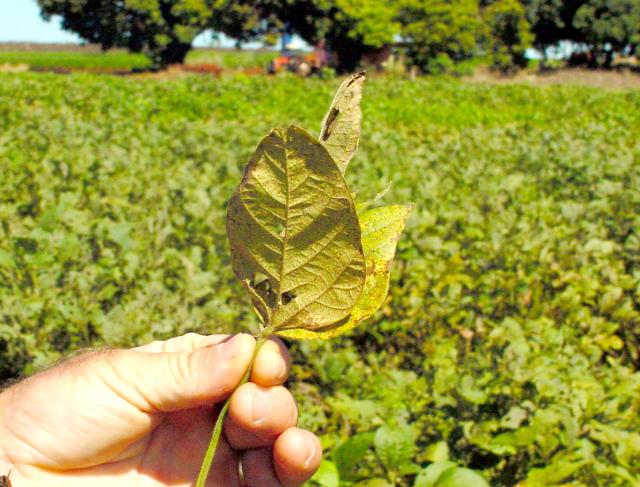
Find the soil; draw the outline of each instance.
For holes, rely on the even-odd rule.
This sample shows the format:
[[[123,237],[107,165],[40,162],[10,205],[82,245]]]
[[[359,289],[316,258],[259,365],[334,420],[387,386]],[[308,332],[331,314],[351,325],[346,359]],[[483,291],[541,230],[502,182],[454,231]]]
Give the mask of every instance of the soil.
[[[513,83],[526,83],[538,86],[568,84],[617,90],[628,89],[640,89],[640,73],[633,69],[623,68],[612,70],[594,70],[579,68],[567,68],[544,72],[524,71],[512,76],[499,75],[487,69],[478,69],[474,75],[464,79],[468,82],[475,83],[506,84]]]

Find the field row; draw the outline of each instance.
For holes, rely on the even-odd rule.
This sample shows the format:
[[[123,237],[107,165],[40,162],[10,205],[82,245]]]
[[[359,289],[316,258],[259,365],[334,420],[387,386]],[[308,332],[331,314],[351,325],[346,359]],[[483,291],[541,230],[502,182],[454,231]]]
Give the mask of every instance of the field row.
[[[495,486],[610,485],[640,485],[640,210],[640,91],[609,92],[586,88],[470,85],[442,78],[408,80],[382,76],[368,81],[363,107],[364,123],[360,148],[346,176],[362,202],[387,189],[380,202],[415,203],[393,272],[390,298],[371,323],[338,342],[293,344],[294,365],[290,386],[299,400],[301,424],[320,434],[328,457],[318,481],[325,486],[426,486],[421,469],[446,459],[479,472]],[[0,377],[7,378],[39,369],[64,354],[88,346],[127,346],[187,332],[235,331],[257,323],[231,271],[224,222],[227,201],[258,141],[273,127],[296,124],[315,134],[338,82],[290,77],[188,77],[160,82],[102,75],[0,74]]]

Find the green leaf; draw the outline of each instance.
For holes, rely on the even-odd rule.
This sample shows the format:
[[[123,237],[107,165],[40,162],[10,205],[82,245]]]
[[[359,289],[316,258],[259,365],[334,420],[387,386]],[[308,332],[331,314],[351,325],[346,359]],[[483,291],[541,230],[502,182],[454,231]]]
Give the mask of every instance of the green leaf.
[[[332,462],[325,460],[323,460],[315,474],[312,478],[313,481],[323,487],[339,487],[340,479],[336,465]]]
[[[354,487],[393,487],[392,484],[388,481],[384,479],[380,478],[373,478],[375,479],[364,480],[366,481],[359,482],[356,484],[354,484]]]
[[[479,474],[472,470],[465,468],[457,467],[443,472],[436,482],[435,487],[489,487],[488,482]]]
[[[426,448],[424,458],[431,462],[440,462],[449,460],[449,448],[447,442],[441,441],[430,445]]]
[[[413,487],[431,487],[435,486],[438,480],[444,472],[457,468],[456,462],[448,461],[438,461],[431,464],[422,470],[417,476],[413,485]]]
[[[376,432],[374,438],[375,451],[383,464],[388,470],[397,470],[402,466],[411,463],[415,449],[415,435],[412,428],[407,425],[382,425]]]
[[[357,466],[361,464],[363,459],[373,444],[374,438],[374,434],[369,432],[357,434],[353,436],[333,451],[333,458],[340,473],[340,477],[346,480],[352,480],[353,473]]]
[[[287,338],[308,339],[316,338],[329,339],[349,331],[371,316],[383,303],[388,291],[391,266],[398,241],[412,207],[403,205],[393,205],[370,209],[363,212],[360,216],[360,221],[362,236],[362,244],[366,260],[367,273],[363,291],[355,305],[348,320],[330,329],[324,330],[284,330],[278,334]]]
[[[276,332],[288,330],[317,330],[330,329],[348,318],[362,291],[365,278],[365,264],[358,221],[351,195],[340,172],[325,148],[316,140],[300,128],[292,127],[286,129],[275,129],[262,140],[245,170],[243,180],[228,203],[227,230],[231,246],[232,264],[235,273],[249,291],[253,303],[265,324]]]
[[[339,88],[330,107],[321,124],[320,140],[330,153],[343,175],[349,162],[357,149],[361,130],[361,123],[362,115],[360,105],[363,86],[366,76],[364,71],[353,75],[344,81]]]
[[[9,268],[14,268],[15,266],[15,262],[11,254],[1,249],[0,250],[0,267]]]

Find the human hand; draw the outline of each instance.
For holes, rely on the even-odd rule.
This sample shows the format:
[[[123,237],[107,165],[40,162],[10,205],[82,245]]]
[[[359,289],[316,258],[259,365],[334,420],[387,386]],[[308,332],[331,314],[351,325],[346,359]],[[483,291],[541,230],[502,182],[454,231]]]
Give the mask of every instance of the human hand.
[[[206,336],[189,334],[129,350],[109,350],[84,353],[23,381],[0,394],[0,475],[10,470],[13,487],[44,486],[96,486],[189,486],[195,482],[217,414],[211,406],[224,400],[233,393],[223,435],[206,485],[218,487],[238,487],[243,485],[238,475],[240,458],[246,487],[285,487],[301,485],[316,471],[322,456],[319,440],[312,433],[296,428],[297,410],[293,397],[281,384],[286,380],[290,358],[283,343],[271,338],[258,352],[249,382],[235,390],[250,363],[256,342],[247,334]]]

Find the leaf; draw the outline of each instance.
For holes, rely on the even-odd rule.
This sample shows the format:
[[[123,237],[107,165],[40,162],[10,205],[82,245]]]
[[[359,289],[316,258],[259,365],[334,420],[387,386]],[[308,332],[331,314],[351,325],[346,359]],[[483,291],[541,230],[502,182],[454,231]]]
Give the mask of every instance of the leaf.
[[[353,474],[356,467],[360,465],[365,456],[373,444],[374,437],[374,433],[360,433],[353,436],[333,451],[333,458],[340,473],[340,477],[346,480],[353,480]]]
[[[275,331],[327,329],[348,318],[362,291],[365,278],[365,265],[359,225],[354,204],[343,177],[325,148],[316,140],[300,128],[276,129],[262,140],[245,170],[243,180],[228,203],[227,230],[231,246],[232,264],[235,273],[249,291],[253,303],[265,324]]]
[[[375,451],[383,464],[387,470],[397,470],[402,466],[411,463],[415,448],[415,435],[413,429],[407,425],[384,425],[377,429],[374,438]]]
[[[354,484],[354,487],[393,487],[393,485],[386,480],[382,478],[375,478],[367,480]]]
[[[479,474],[472,470],[466,468],[459,467],[443,472],[436,482],[435,487],[489,487],[488,482]]]
[[[413,485],[413,487],[431,487],[435,486],[438,480],[444,472],[457,468],[456,462],[448,461],[438,461],[431,464],[422,470],[417,476]]]
[[[424,457],[427,460],[431,462],[440,462],[449,460],[449,449],[448,445],[446,441],[440,441],[427,446]]]
[[[323,487],[338,487],[340,480],[338,472],[336,465],[332,462],[323,459],[318,469],[312,478],[312,480],[318,484]]]
[[[0,250],[0,269],[1,267],[8,268],[14,268],[15,266],[15,262],[11,254],[1,249]]]
[[[371,316],[383,303],[388,291],[390,275],[390,269],[395,252],[396,246],[412,207],[403,205],[394,205],[370,209],[363,212],[360,216],[360,221],[362,236],[362,244],[366,260],[367,275],[362,293],[355,305],[349,318],[346,322],[325,330],[283,330],[277,333],[282,337],[301,339],[312,339],[316,338],[329,339],[349,331]]]
[[[321,124],[320,141],[327,149],[343,175],[346,171],[348,164],[357,149],[360,135],[362,114],[360,106],[363,84],[366,78],[365,72],[359,72],[345,80],[338,89],[331,105]]]

